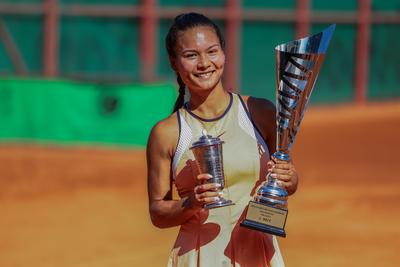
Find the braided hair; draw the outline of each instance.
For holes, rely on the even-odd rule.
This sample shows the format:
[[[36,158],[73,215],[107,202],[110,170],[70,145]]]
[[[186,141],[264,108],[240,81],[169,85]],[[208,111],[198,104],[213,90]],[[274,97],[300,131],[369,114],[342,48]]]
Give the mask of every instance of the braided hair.
[[[179,32],[182,32],[196,27],[203,26],[211,27],[215,32],[219,40],[221,48],[224,49],[225,47],[225,41],[223,36],[220,30],[216,24],[211,20],[207,17],[201,14],[192,12],[190,13],[186,13],[176,16],[172,25],[170,28],[165,40],[167,53],[168,53],[169,57],[176,57],[175,50]],[[176,73],[177,77],[177,82],[179,86],[179,94],[174,106],[173,112],[177,111],[180,108],[184,105],[185,85],[182,79],[178,73]]]

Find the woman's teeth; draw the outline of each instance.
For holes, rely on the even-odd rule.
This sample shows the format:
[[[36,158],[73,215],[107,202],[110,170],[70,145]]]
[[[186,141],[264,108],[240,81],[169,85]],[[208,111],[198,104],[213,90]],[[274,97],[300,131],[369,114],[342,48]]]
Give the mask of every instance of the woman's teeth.
[[[210,77],[212,74],[212,72],[208,72],[206,73],[196,74],[196,76],[201,78],[205,78],[205,79]]]

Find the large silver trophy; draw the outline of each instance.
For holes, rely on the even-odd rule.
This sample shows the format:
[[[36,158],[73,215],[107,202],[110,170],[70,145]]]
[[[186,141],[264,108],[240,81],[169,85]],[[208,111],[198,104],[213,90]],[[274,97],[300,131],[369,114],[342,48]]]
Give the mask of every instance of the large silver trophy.
[[[219,196],[217,201],[210,203],[204,205],[204,208],[210,209],[215,208],[226,206],[233,205],[232,201],[223,198],[223,190],[225,186],[225,178],[223,166],[223,160],[222,147],[223,141],[221,141],[219,137],[213,137],[203,130],[202,135],[197,141],[193,143],[191,149],[195,157],[197,167],[200,173],[207,173],[213,176],[205,182],[207,183],[218,183],[222,186],[218,188]]]
[[[300,125],[321,66],[331,38],[335,29],[335,25],[331,25],[323,31],[315,35],[276,46],[277,82],[277,88],[276,101],[277,111],[276,115],[277,131],[277,138],[276,151],[273,155],[276,159],[290,161],[289,153]],[[268,174],[266,182],[259,187],[253,201],[250,201],[245,219],[240,225],[253,229],[284,237],[287,236],[284,229],[288,212],[287,205],[288,192],[277,184],[277,180],[273,178]]]

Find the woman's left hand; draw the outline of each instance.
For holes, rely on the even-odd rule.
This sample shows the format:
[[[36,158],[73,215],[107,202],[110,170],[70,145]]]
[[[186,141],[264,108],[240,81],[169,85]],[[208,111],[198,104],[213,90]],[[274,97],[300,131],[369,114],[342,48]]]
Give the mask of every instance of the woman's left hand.
[[[289,195],[290,195],[296,192],[298,184],[298,174],[292,162],[290,161],[284,161],[271,157],[272,159],[267,164],[268,168],[268,172],[271,173],[271,177],[280,180],[277,182],[281,187],[286,189]]]

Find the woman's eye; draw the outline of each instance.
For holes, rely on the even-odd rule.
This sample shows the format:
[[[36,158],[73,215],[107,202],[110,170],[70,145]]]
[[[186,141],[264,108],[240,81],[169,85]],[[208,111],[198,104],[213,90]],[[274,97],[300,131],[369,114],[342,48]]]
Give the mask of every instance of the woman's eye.
[[[190,54],[185,54],[184,57],[187,58],[195,58],[196,56],[196,54],[194,53]]]
[[[210,49],[209,54],[216,54],[217,52],[217,50],[211,50]]]

